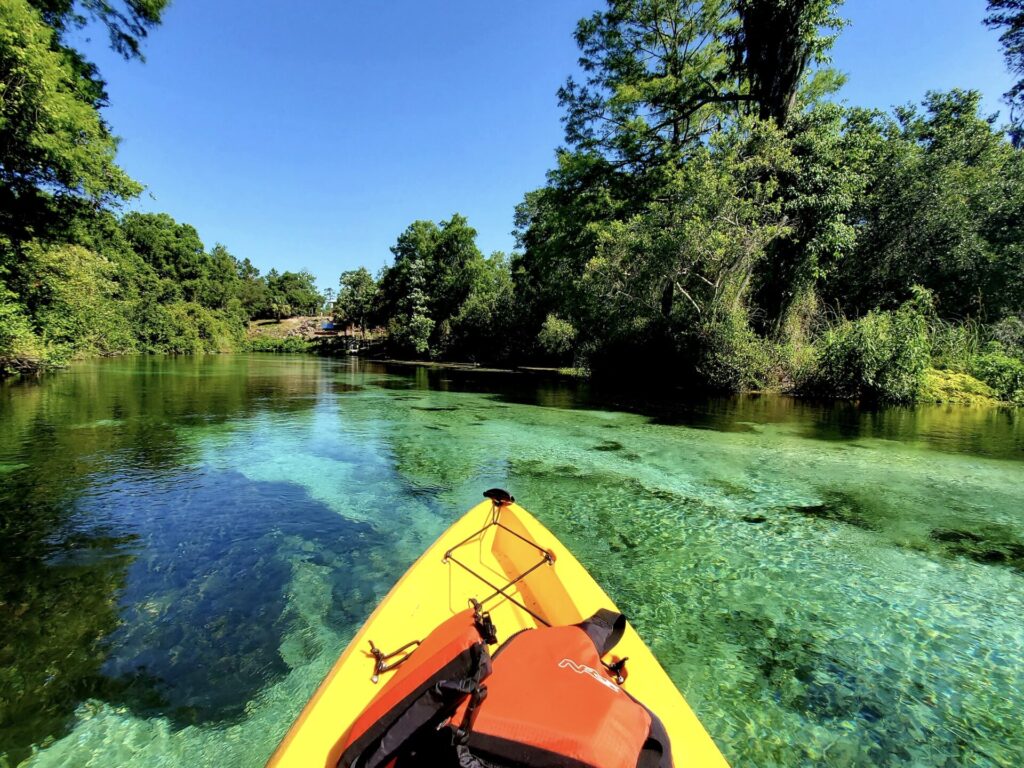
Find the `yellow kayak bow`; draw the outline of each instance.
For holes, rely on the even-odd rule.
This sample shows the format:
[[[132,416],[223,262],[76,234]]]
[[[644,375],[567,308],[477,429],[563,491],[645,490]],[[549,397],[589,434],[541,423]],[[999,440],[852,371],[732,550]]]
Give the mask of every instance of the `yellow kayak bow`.
[[[445,620],[467,608],[472,600],[481,601],[499,630],[499,642],[525,628],[577,624],[601,608],[616,610],[611,600],[563,544],[534,517],[505,494],[500,504],[496,499],[481,502],[457,521],[409,568],[360,629],[294,723],[267,764],[274,768],[335,768],[335,745],[381,688],[404,655],[415,651],[414,641],[424,637]],[[729,768],[726,761],[690,707],[631,625],[615,649],[616,655],[629,658],[629,675],[622,687],[660,716],[670,738],[677,765],[698,768]]]

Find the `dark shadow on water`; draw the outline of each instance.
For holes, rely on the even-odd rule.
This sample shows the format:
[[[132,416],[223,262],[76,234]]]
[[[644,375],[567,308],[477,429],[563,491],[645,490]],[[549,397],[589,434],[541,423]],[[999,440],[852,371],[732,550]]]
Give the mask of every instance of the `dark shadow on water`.
[[[877,510],[873,510],[864,501],[854,494],[834,489],[821,492],[822,502],[815,504],[785,507],[787,511],[796,513],[805,517],[847,524],[867,530],[878,530],[883,519]]]
[[[339,631],[356,623],[372,608],[365,600],[353,605],[344,597],[354,591],[373,595],[388,574],[377,575],[359,566],[369,527],[348,521],[308,496],[302,487],[277,483],[254,483],[233,472],[183,477],[180,489],[153,494],[138,480],[123,482],[93,510],[87,505],[77,513],[84,519],[105,519],[109,528],[122,532],[79,530],[65,535],[44,559],[6,561],[0,568],[3,586],[0,620],[5,628],[0,650],[0,666],[17,672],[0,680],[4,716],[0,722],[0,752],[17,762],[27,756],[30,746],[64,733],[75,708],[83,699],[96,698],[129,708],[136,716],[167,716],[175,726],[228,721],[244,716],[244,706],[263,688],[288,671],[279,653],[286,624],[286,593],[295,560],[327,567],[335,594],[325,622]],[[358,585],[359,573],[375,583]]]
[[[882,407],[845,401],[824,401],[771,394],[721,396],[701,392],[671,391],[639,384],[632,388],[619,384],[612,386],[561,377],[502,372],[413,368],[363,361],[355,363],[364,370],[391,374],[370,384],[393,390],[453,391],[487,394],[502,402],[567,409],[618,411],[646,416],[652,423],[731,433],[754,433],[764,424],[796,425],[797,435],[816,440],[851,443],[863,439],[922,442],[939,451],[973,454],[1002,459],[1024,460],[1024,419],[1018,409],[928,405],[912,407]]]
[[[931,532],[930,538],[941,554],[948,557],[962,557],[984,565],[1002,566],[1024,574],[1024,545],[1009,527],[991,524],[987,524],[970,531],[958,529],[936,529]]]
[[[235,473],[218,473],[190,479],[180,491],[163,494],[144,508],[124,508],[125,523],[144,530],[143,548],[129,570],[127,585],[121,597],[123,625],[108,639],[109,653],[102,670],[113,682],[107,698],[130,707],[138,716],[166,715],[177,725],[230,720],[244,715],[244,706],[262,688],[287,671],[279,651],[286,627],[279,621],[286,607],[285,590],[292,577],[291,549],[299,544],[304,562],[328,567],[339,588],[351,586],[353,569],[340,566],[357,561],[369,526],[348,521],[324,505],[309,498],[303,487],[280,483],[254,483]],[[367,606],[347,606],[336,600],[327,622],[341,629]],[[135,494],[125,487],[126,499]]]

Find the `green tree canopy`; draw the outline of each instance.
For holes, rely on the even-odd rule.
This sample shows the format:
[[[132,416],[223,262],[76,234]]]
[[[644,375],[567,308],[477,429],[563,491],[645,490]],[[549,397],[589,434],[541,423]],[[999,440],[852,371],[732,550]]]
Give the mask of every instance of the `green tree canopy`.
[[[1004,96],[1011,109],[1011,119],[1014,143],[1019,147],[1024,143],[1024,0],[988,0],[988,13],[985,19],[986,25],[1001,32],[1000,40],[1008,70],[1018,79]]]
[[[92,69],[84,67],[81,59],[57,43],[56,32],[26,0],[5,0],[0,6],[0,183],[4,199],[0,203],[9,208],[12,198],[37,191],[85,196],[102,202],[134,196],[142,189],[115,164],[117,141],[97,110],[103,94]]]
[[[282,316],[297,314],[316,314],[323,301],[323,297],[316,288],[315,276],[307,270],[278,272],[272,269],[267,275],[266,280],[272,303],[277,307],[277,315]]]
[[[893,309],[909,298],[914,284],[933,290],[940,315],[950,318],[976,317],[993,321],[1024,305],[1022,269],[1024,265],[1024,160],[989,119],[980,115],[980,94],[971,90],[928,94],[921,110],[911,107],[899,108],[893,118],[873,111],[852,110],[846,131],[867,161],[865,194],[858,196],[850,217],[857,223],[856,247],[825,291],[848,312],[863,313],[877,306]]]
[[[377,303],[378,286],[374,278],[364,266],[354,270],[346,271],[341,274],[339,284],[339,289],[335,303],[335,313],[344,320],[355,323],[364,333],[369,319]]]
[[[126,58],[142,58],[141,45],[149,30],[160,23],[162,13],[169,4],[169,0],[123,0],[119,3],[108,0],[30,0],[32,5],[39,10],[45,21],[62,36],[67,32],[82,28],[91,20],[101,23],[108,29],[111,47]]]

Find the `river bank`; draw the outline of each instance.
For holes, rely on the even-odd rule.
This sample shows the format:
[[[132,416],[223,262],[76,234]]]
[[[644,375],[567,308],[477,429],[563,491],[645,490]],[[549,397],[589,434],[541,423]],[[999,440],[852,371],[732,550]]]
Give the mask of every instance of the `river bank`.
[[[503,367],[483,365],[468,361],[446,361],[392,358],[384,354],[380,339],[372,338],[362,353],[346,351],[346,345],[353,337],[334,334],[317,333],[300,320],[293,322],[280,322],[249,333],[246,341],[238,351],[217,354],[273,353],[284,354],[300,354],[305,353],[327,356],[355,355],[371,361],[391,366],[443,371],[470,371],[484,374],[525,375],[572,381],[593,381],[590,372],[583,368],[521,365]],[[924,372],[916,404],[937,404],[989,408],[1016,408],[1022,404],[1000,398],[994,388],[967,373],[928,368]],[[25,369],[19,375],[23,378],[34,378],[48,372],[55,373],[67,367],[67,363],[61,365]],[[770,389],[743,389],[735,394],[782,394],[797,397],[803,396],[799,391]],[[664,387],[651,387],[649,383],[631,391],[638,397],[648,396],[655,392],[662,398],[671,392]],[[857,402],[855,397],[831,397],[817,392],[812,398],[816,401]],[[613,387],[623,394],[630,394],[630,389],[619,382]],[[712,395],[726,393],[703,392]],[[77,362],[90,359],[81,357]]]

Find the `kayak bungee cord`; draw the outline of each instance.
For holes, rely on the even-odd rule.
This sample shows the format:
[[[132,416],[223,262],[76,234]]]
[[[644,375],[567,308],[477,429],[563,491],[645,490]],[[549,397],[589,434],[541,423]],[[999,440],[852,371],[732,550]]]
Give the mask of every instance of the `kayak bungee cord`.
[[[451,562],[461,567],[493,590],[491,594],[478,602],[482,605],[500,595],[527,613],[545,626],[552,626],[549,622],[515,598],[506,591],[543,565],[553,565],[554,558],[551,552],[542,548],[535,543],[500,522],[500,515],[503,508],[514,503],[514,498],[504,490],[495,488],[487,491],[483,494],[492,501],[491,520],[481,528],[453,546],[444,553],[443,563]],[[535,564],[502,586],[498,586],[453,556],[453,551],[480,537],[491,527],[496,527],[504,530],[538,551],[542,558]]]

